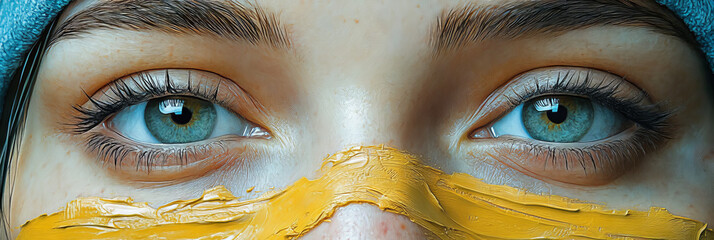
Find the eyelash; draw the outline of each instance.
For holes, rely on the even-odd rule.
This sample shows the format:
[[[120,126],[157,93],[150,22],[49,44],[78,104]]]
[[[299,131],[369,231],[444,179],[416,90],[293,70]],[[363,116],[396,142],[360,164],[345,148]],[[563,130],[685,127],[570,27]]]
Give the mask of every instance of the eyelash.
[[[584,172],[588,172],[586,165],[592,165],[593,171],[597,172],[599,164],[602,168],[607,165],[612,166],[619,162],[620,165],[629,166],[633,165],[638,158],[646,154],[647,150],[654,148],[664,139],[658,136],[653,136],[653,132],[641,129],[634,132],[632,137],[628,139],[602,143],[584,147],[558,147],[549,145],[534,143],[523,139],[509,138],[505,141],[509,144],[508,153],[512,153],[516,150],[524,150],[530,153],[535,153],[533,159],[542,159],[545,168],[549,162],[553,165],[563,163],[566,170],[570,170],[571,166],[579,164]],[[586,163],[587,159],[591,163]]]
[[[529,159],[535,159],[542,162],[544,168],[550,165],[554,166],[558,164],[568,170],[575,166],[581,166],[586,175],[590,174],[608,166],[615,170],[622,170],[634,164],[649,151],[671,138],[669,119],[673,115],[673,111],[662,111],[659,105],[647,103],[648,95],[642,91],[638,96],[629,98],[618,97],[622,82],[618,81],[612,81],[608,83],[604,81],[597,83],[588,72],[583,79],[577,70],[571,70],[558,75],[556,81],[551,84],[539,84],[536,79],[535,87],[526,89],[522,91],[513,90],[513,96],[506,96],[509,112],[517,106],[533,98],[550,95],[576,95],[586,97],[604,106],[612,109],[639,127],[627,137],[613,140],[599,141],[591,144],[583,143],[553,143],[507,136],[501,139],[506,143],[505,147],[496,149],[497,154],[492,156],[518,157],[523,159],[523,152],[527,153]],[[611,174],[606,171],[599,173]]]
[[[641,126],[631,139],[595,145],[584,148],[569,148],[555,147],[511,138],[511,150],[524,146],[530,148],[529,152],[536,152],[540,155],[548,156],[545,165],[549,161],[563,160],[568,169],[568,163],[573,161],[566,156],[574,156],[578,159],[589,159],[595,164],[592,156],[596,155],[600,159],[604,158],[611,163],[613,158],[629,159],[640,154],[644,154],[645,148],[653,148],[660,140],[669,138],[668,127],[668,119],[673,113],[660,111],[657,105],[642,103],[648,97],[644,92],[636,98],[626,99],[615,97],[620,85],[614,83],[593,85],[589,73],[582,82],[570,72],[560,75],[552,86],[543,86],[536,83],[535,88],[522,95],[516,93],[515,97],[507,97],[512,108],[532,98],[545,95],[570,94],[586,96],[592,100],[612,109]],[[72,125],[74,133],[79,134],[85,133],[96,127],[113,114],[127,107],[151,99],[168,95],[192,95],[219,104],[217,97],[218,85],[206,88],[194,88],[189,77],[188,84],[183,88],[179,88],[174,85],[167,70],[163,87],[149,74],[138,74],[127,79],[116,81],[106,90],[114,95],[106,100],[93,99],[87,94],[91,107],[73,106],[79,115],[75,117],[76,121]],[[178,162],[182,165],[188,162],[190,156],[195,156],[197,151],[204,151],[212,146],[189,146],[167,150],[151,149],[143,151],[134,147],[130,147],[114,138],[93,132],[87,139],[87,146],[90,151],[98,154],[99,158],[116,166],[131,153],[137,153],[136,160],[137,169],[143,163],[149,170],[154,161],[176,156]],[[222,148],[226,148],[221,140],[210,144]],[[131,81],[139,90],[132,89],[126,81]],[[557,156],[564,156],[564,159],[557,159]]]
[[[620,88],[620,83],[611,82],[607,84],[602,83],[594,85],[592,83],[593,80],[589,72],[581,82],[571,70],[564,74],[559,74],[555,83],[550,86],[545,87],[541,85],[536,81],[535,89],[529,91],[523,95],[513,92],[517,97],[507,97],[510,110],[521,104],[536,97],[551,95],[557,95],[570,94],[584,96],[604,106],[612,109],[642,127],[651,131],[659,137],[668,138],[670,134],[669,129],[670,128],[669,119],[673,112],[669,111],[662,111],[657,104],[650,104],[644,103],[648,97],[645,92],[641,92],[637,97],[631,98],[621,98],[615,97]]]
[[[169,95],[186,95],[200,98],[216,104],[225,106],[224,102],[218,99],[218,93],[219,85],[205,87],[194,87],[189,75],[188,82],[185,87],[177,87],[167,70],[165,74],[165,79],[163,85],[151,75],[146,73],[140,73],[125,79],[118,80],[109,85],[106,92],[113,94],[105,100],[94,99],[85,93],[89,99],[90,106],[73,106],[78,115],[73,118],[77,121],[69,124],[76,135],[87,133],[102,123],[107,119],[125,108],[148,100]],[[183,166],[202,156],[207,155],[214,149],[227,149],[226,140],[219,139],[208,143],[191,145],[185,144],[178,146],[166,146],[159,148],[141,145],[137,143],[128,144],[116,137],[111,136],[101,133],[88,133],[85,143],[88,151],[96,154],[102,163],[113,163],[115,167],[121,165],[125,159],[133,158],[132,164],[138,169],[145,166],[147,173],[151,171],[155,162],[170,162]],[[135,88],[130,87],[132,84]]]
[[[81,134],[89,131],[101,123],[110,116],[129,106],[136,104],[155,98],[162,97],[168,95],[187,95],[196,97],[221,105],[226,105],[217,99],[219,86],[218,84],[214,86],[205,88],[194,88],[189,75],[187,87],[180,88],[176,87],[166,69],[164,86],[159,85],[158,81],[148,74],[142,73],[132,76],[127,79],[118,80],[109,85],[107,92],[111,92],[114,96],[110,97],[106,100],[102,100],[94,99],[85,92],[84,93],[88,98],[91,105],[88,107],[76,105],[72,107],[79,115],[74,117],[76,121],[70,124],[75,134]],[[139,90],[132,89],[126,81],[131,81]]]
[[[155,149],[148,147],[143,147],[149,149],[141,149],[141,147],[128,145],[114,138],[98,133],[91,133],[86,142],[89,151],[97,154],[102,163],[113,163],[115,167],[121,165],[123,161],[131,154],[135,154],[134,164],[138,171],[143,166],[149,174],[155,162],[175,162],[179,165],[184,166],[197,160],[199,156],[205,155],[213,149],[221,149],[225,150],[227,148],[225,140],[218,140],[196,146],[192,145],[186,145],[175,147],[168,149]]]

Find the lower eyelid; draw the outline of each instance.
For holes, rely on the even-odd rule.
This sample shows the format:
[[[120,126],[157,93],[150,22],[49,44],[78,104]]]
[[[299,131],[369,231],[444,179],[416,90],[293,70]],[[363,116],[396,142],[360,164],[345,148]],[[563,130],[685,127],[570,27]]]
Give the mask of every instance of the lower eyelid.
[[[250,144],[234,139],[238,137],[222,137],[199,143],[168,145],[147,145],[137,143],[105,128],[86,134],[86,146],[89,153],[95,156],[96,162],[118,177],[135,182],[179,182],[185,182],[202,176],[229,163],[237,163],[250,160],[254,158],[255,151],[251,151]]]
[[[591,186],[604,185],[616,179],[632,168],[650,151],[654,149],[659,140],[644,129],[630,129],[613,137],[599,142],[581,143],[556,144],[530,140],[517,137],[505,136],[498,138],[477,140],[474,147],[485,153],[489,157],[527,175],[547,182],[554,181],[569,184]]]

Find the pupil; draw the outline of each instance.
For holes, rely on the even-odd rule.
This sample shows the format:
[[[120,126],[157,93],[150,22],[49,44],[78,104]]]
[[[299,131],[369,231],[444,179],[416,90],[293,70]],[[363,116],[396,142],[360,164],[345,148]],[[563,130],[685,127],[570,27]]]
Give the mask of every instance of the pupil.
[[[567,108],[562,106],[558,106],[557,112],[549,111],[547,112],[547,116],[550,121],[556,124],[559,124],[563,122],[567,119],[567,113],[568,115]]]
[[[178,114],[172,113],[171,115],[171,119],[176,123],[180,125],[183,125],[189,123],[192,118],[192,113],[188,108],[184,107],[182,109],[182,114]]]

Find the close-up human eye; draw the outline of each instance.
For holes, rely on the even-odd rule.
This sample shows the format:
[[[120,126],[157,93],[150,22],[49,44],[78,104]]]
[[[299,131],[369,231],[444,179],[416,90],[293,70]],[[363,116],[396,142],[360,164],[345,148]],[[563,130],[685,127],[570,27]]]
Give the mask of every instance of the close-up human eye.
[[[592,142],[611,137],[625,130],[632,122],[613,110],[598,103],[587,97],[570,95],[547,95],[534,98],[520,104],[492,125],[490,130],[494,137],[508,135],[548,142],[559,143]]]
[[[714,7],[709,0],[525,0],[325,1],[157,0],[0,0],[0,129],[3,145],[0,154],[0,239],[596,239],[714,239],[714,79]]]
[[[239,114],[222,106],[230,96],[219,89],[220,84],[233,84],[219,76],[207,73],[196,74],[196,70],[156,70],[131,75],[112,82],[94,95],[84,104],[76,106],[74,120],[67,124],[76,134],[85,138],[86,148],[95,155],[100,163],[112,165],[133,166],[142,172],[167,166],[180,166],[194,163],[209,156],[224,154],[229,143],[246,139],[266,139],[271,137],[265,129],[247,120]],[[191,81],[191,73],[202,76],[201,81]],[[235,104],[246,104],[241,102],[231,102]]]
[[[116,114],[108,124],[121,135],[139,142],[156,144],[161,143],[165,144],[188,143],[196,142],[224,135],[231,134],[238,136],[251,136],[250,131],[253,127],[242,119],[222,107],[208,101],[191,97],[170,96],[151,100],[130,106]]]
[[[648,100],[647,94],[618,76],[600,71],[574,68],[566,69],[541,69],[526,73],[516,78],[514,82],[499,90],[499,97],[507,99],[508,111],[488,125],[475,130],[469,137],[475,140],[488,139],[501,140],[508,143],[494,149],[507,164],[535,176],[561,182],[583,185],[601,185],[613,180],[631,168],[642,158],[668,139],[669,130],[668,116],[672,114]]]

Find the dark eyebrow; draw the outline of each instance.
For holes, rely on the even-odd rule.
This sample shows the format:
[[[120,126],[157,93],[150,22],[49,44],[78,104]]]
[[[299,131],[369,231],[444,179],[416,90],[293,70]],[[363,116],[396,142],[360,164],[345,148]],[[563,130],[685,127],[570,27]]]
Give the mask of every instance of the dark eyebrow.
[[[558,33],[595,26],[632,26],[648,28],[659,33],[678,37],[695,46],[699,46],[687,27],[670,11],[650,0],[541,0],[510,3],[503,5],[485,7],[469,5],[446,12],[440,17],[432,39],[432,44],[437,53],[446,50],[494,38],[499,39],[512,39],[529,35],[548,33]]]
[[[60,25],[51,38],[50,44],[69,38],[74,38],[98,29],[118,29],[142,31],[159,31],[168,33],[199,34],[211,34],[227,39],[244,41],[254,44],[266,44],[270,46],[282,48],[289,46],[290,42],[285,30],[278,22],[275,16],[267,13],[258,7],[249,7],[230,1],[202,0],[164,0],[160,1],[150,0],[107,0],[99,3],[79,12]]]

